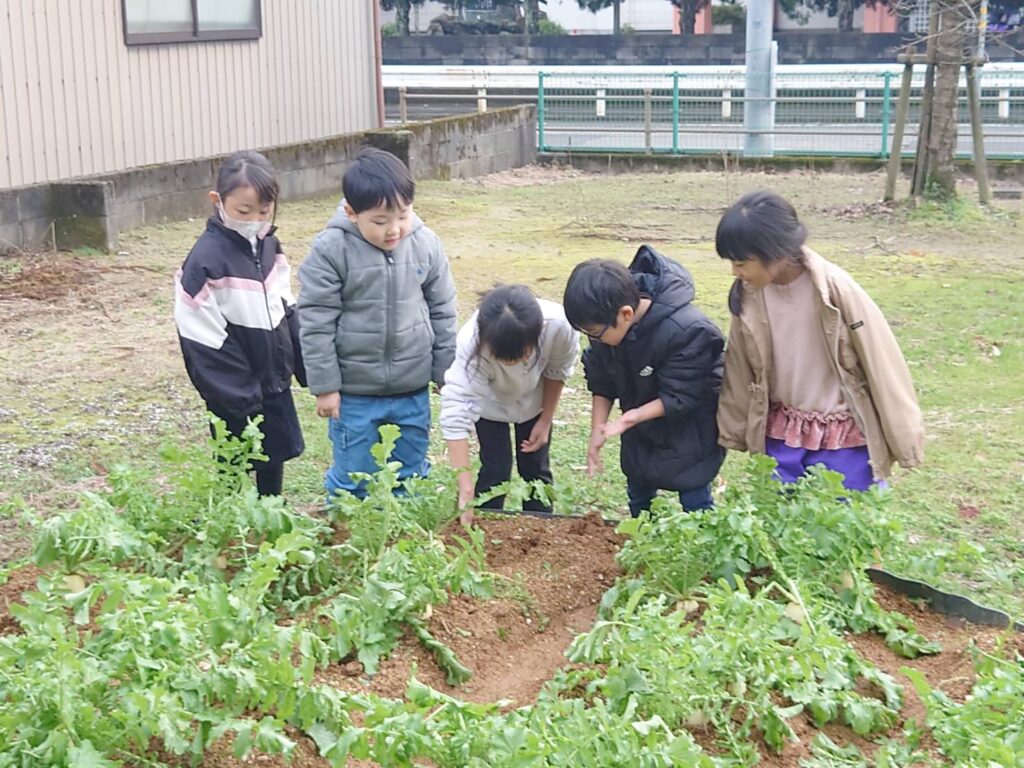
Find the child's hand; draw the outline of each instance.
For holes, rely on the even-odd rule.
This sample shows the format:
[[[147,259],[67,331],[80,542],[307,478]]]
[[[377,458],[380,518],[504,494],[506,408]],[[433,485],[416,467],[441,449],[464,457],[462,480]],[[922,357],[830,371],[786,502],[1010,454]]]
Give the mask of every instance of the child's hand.
[[[608,422],[601,427],[605,438],[623,434],[636,424],[633,411],[627,411],[619,418],[613,421]]]
[[[536,452],[545,446],[549,441],[551,429],[551,423],[538,419],[531,431],[529,438],[521,443],[520,450],[524,453],[531,453]]]
[[[461,524],[467,527],[472,526],[474,519],[474,511],[471,505],[475,496],[475,490],[471,472],[461,472],[458,477],[458,508],[460,512],[459,520]]]
[[[317,396],[316,401],[316,411],[318,417],[340,419],[341,397],[339,391],[332,393],[324,393]]]
[[[472,502],[475,496],[475,491],[472,472],[464,471],[459,473],[457,478],[458,492],[458,505],[460,510],[464,508]]]
[[[606,436],[601,432],[592,432],[587,452],[587,469],[588,475],[592,477],[603,473],[603,462],[600,456],[600,452],[606,440]]]

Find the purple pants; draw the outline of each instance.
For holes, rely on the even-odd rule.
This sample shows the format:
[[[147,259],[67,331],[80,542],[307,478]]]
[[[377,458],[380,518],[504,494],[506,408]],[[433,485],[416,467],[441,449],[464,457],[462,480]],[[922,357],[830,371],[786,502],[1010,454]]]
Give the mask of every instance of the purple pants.
[[[844,486],[850,490],[864,491],[869,489],[874,482],[867,447],[861,447],[827,450],[812,450],[789,447],[782,440],[766,438],[766,453],[777,460],[776,476],[784,483],[794,483],[803,476],[810,467],[820,463],[828,469],[841,473],[844,477]]]

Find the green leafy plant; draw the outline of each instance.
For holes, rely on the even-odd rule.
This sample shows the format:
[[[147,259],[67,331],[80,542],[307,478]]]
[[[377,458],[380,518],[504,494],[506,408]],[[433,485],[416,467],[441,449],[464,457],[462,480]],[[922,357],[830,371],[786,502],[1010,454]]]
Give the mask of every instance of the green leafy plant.
[[[743,28],[746,23],[746,7],[735,2],[726,2],[724,3],[711,5],[712,21],[713,25],[731,25],[735,28]]]
[[[542,35],[562,35],[566,34],[565,28],[559,24],[547,18],[541,18],[537,25],[537,34]]]
[[[603,595],[597,623],[569,646],[570,666],[557,673],[532,704],[516,709],[463,702],[410,680],[405,702],[351,694],[313,683],[318,667],[354,658],[372,675],[406,631],[431,652],[452,686],[466,682],[471,672],[430,629],[429,613],[455,593],[487,598],[498,588],[534,613],[528,594],[516,580],[497,581],[485,571],[483,530],[441,536],[437,531],[455,515],[450,484],[433,479],[398,482],[397,465],[389,460],[398,432],[384,428],[365,498],[341,497],[324,518],[301,515],[279,500],[258,498],[245,469],[258,448],[257,434],[239,441],[221,433],[204,456],[168,452],[161,476],[120,467],[111,473],[110,492],[85,495],[78,507],[39,526],[34,559],[47,571],[10,611],[22,631],[0,638],[0,767],[198,764],[214,742],[229,736],[240,758],[255,750],[287,757],[296,749],[291,727],[310,736],[331,766],[345,766],[351,757],[399,767],[427,763],[443,768],[520,768],[533,765],[750,767],[759,761],[758,740],[779,751],[797,736],[791,720],[804,714],[817,726],[841,722],[863,737],[890,733],[898,718],[903,691],[894,679],[860,657],[841,635],[846,629],[879,631],[907,655],[930,649],[907,619],[880,609],[862,567],[897,542],[899,529],[884,516],[884,494],[847,494],[833,475],[819,474],[787,492],[771,479],[771,464],[753,459],[746,479],[730,487],[715,510],[686,514],[667,501],[657,501],[652,513],[619,526],[630,538],[619,553],[625,574]],[[960,705],[915,678],[941,749],[964,765],[1018,758],[1022,662],[978,652],[979,679],[972,698]],[[819,734],[808,765],[863,765],[863,758]],[[909,738],[879,741],[877,768],[913,765],[918,755]],[[513,497],[550,489],[522,484],[504,489]],[[716,754],[705,753],[694,734],[711,733]]]
[[[908,668],[901,669],[912,681],[927,710],[927,722],[943,753],[957,765],[984,766],[994,765],[1017,766],[1024,762],[1024,658],[1017,652],[989,653],[974,648],[976,680],[970,694],[961,702],[955,701],[942,691],[931,686],[919,671]]]
[[[861,735],[880,732],[894,725],[901,702],[900,688],[889,676],[859,658],[839,635],[825,625],[814,626],[787,618],[785,604],[771,599],[763,591],[752,595],[741,581],[735,589],[723,581],[707,589],[698,608],[674,607],[666,595],[647,592],[642,581],[621,581],[609,594],[602,608],[603,617],[588,634],[575,639],[568,655],[572,661],[598,665],[581,677],[589,695],[598,696],[614,708],[635,701],[641,716],[659,716],[670,728],[713,726],[723,748],[748,761],[757,758],[751,746],[756,731],[777,751],[795,736],[787,720],[806,710],[819,726],[840,719]],[[856,693],[857,682],[873,685],[884,695],[882,701]],[[688,616],[700,609],[700,631]]]
[[[771,587],[794,604],[794,611],[808,612],[797,596],[813,598],[816,613],[807,619],[861,632],[874,629],[883,633],[892,648],[907,656],[937,652],[939,648],[918,635],[909,619],[884,611],[874,598],[874,587],[863,571],[896,542],[900,527],[884,516],[885,494],[879,490],[856,494],[843,488],[839,474],[816,470],[794,486],[785,487],[772,476],[774,462],[768,457],[752,457],[742,481],[731,485],[715,508],[687,514],[658,498],[649,514],[620,523],[619,531],[631,536],[618,557],[627,574],[642,573],[656,588],[681,600],[707,581],[724,579],[733,585],[744,579],[757,588]]]

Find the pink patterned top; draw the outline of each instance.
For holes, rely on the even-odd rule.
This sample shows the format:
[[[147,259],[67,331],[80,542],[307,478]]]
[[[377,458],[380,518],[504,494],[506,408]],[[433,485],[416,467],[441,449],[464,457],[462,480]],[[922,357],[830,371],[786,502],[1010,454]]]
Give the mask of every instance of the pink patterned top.
[[[786,285],[770,284],[763,289],[772,343],[772,361],[769,386],[770,406],[766,435],[770,438],[782,440],[789,446],[817,450],[829,450],[865,446],[866,440],[845,401],[832,359],[834,354],[828,347],[821,326],[814,286],[807,271]]]

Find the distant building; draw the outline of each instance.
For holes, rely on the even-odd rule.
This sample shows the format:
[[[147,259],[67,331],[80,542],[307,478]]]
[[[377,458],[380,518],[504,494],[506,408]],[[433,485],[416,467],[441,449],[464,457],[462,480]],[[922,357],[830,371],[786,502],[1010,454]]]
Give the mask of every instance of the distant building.
[[[870,33],[898,32],[899,18],[880,3],[873,6],[866,4],[854,10],[853,25],[854,31]],[[804,23],[789,17],[782,11],[779,0],[775,0],[775,30],[801,29],[821,31],[838,29],[838,21],[836,17],[831,17],[826,13],[818,11],[809,12]],[[920,4],[923,0],[917,0]]]
[[[596,13],[580,8],[577,0],[548,0],[540,7],[551,21],[558,24],[571,34],[601,34],[612,32],[613,12],[611,8],[604,9]],[[671,31],[673,23],[673,8],[669,0],[622,0],[620,22],[638,31]],[[448,12],[444,3],[429,0],[420,6],[414,6],[410,11],[410,29],[414,32],[426,32],[432,19]],[[486,8],[482,14],[477,7],[488,5],[487,0],[471,1],[466,3],[467,9],[464,13],[469,18],[476,16],[487,17]],[[384,11],[381,15],[382,23],[393,23],[397,17],[395,11]]]
[[[577,0],[547,0],[545,8],[549,18],[563,27],[571,34],[611,33],[613,26],[613,9],[609,7],[595,13],[580,8]],[[620,24],[638,32],[667,32],[673,30],[674,8],[668,0],[623,0],[620,6]]]
[[[620,7],[620,24],[637,32],[680,32],[679,13],[669,0],[622,0]],[[581,8],[576,0],[549,0],[541,6],[549,19],[562,27],[570,34],[607,34],[613,30],[613,11],[610,6],[595,13]],[[857,8],[854,15],[854,30],[868,32],[897,32],[899,20],[884,7],[880,5]],[[788,29],[828,30],[837,28],[837,19],[822,12],[810,12],[804,24],[785,15],[776,0],[775,29]],[[410,13],[410,28],[412,32],[426,32],[433,18],[448,13],[444,3],[429,0],[420,6],[414,6]],[[709,34],[714,32],[710,7],[698,12],[695,27],[696,34]],[[488,0],[468,0],[464,14],[468,17],[488,18]],[[909,24],[912,31],[922,16],[927,29],[927,0],[916,0],[918,7],[909,16]],[[396,14],[392,11],[382,13],[382,22],[394,22]],[[1007,4],[1013,5],[1019,0],[1002,0]],[[484,11],[475,10],[479,5]],[[995,4],[1000,0],[991,0]]]

